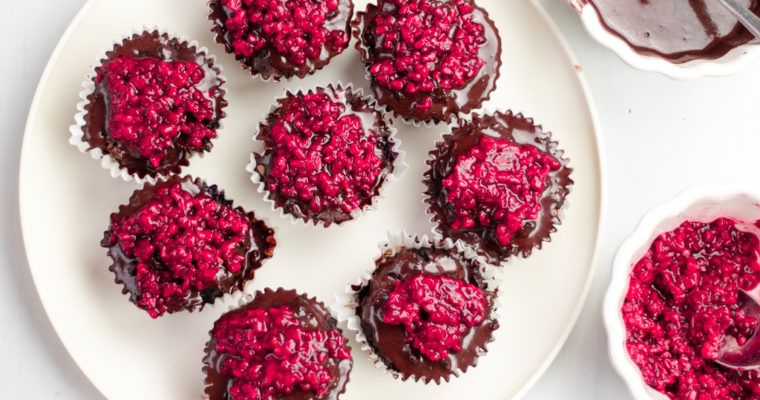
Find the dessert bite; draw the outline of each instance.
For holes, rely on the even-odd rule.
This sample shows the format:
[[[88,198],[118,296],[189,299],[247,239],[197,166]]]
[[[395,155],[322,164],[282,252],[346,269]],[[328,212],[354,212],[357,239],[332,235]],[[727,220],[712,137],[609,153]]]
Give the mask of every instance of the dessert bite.
[[[429,169],[425,174],[426,202],[436,228],[444,237],[462,241],[487,259],[489,263],[499,263],[514,255],[528,256],[534,248],[540,248],[560,223],[559,213],[571,184],[569,161],[551,138],[551,133],[545,132],[529,118],[507,112],[483,116],[475,115],[471,121],[463,121],[430,152]]]
[[[103,157],[108,157],[129,175],[139,178],[154,178],[180,172],[181,168],[188,165],[190,156],[210,151],[227,103],[224,98],[223,79],[219,68],[215,66],[212,58],[188,43],[153,30],[133,35],[113,47],[95,70],[92,93],[87,96],[80,141],[84,143],[83,150],[99,149]]]
[[[473,0],[378,0],[376,4],[368,4],[366,11],[359,12],[353,24],[358,49],[367,68],[372,89],[379,103],[408,120],[420,122],[450,122],[453,118],[479,108],[495,88],[501,62],[501,41],[495,26],[484,9],[477,6]]]
[[[338,399],[345,389],[353,363],[347,341],[336,325],[336,321],[328,312],[324,304],[293,291],[267,289],[262,292],[258,292],[250,303],[222,315],[215,323],[206,346],[203,369],[206,375],[206,394],[210,400],[311,399]]]
[[[213,0],[210,3],[211,11],[209,17],[213,23],[212,31],[216,34],[216,41],[224,46],[227,53],[233,54],[238,61],[254,76],[259,76],[264,80],[296,77],[302,78],[324,67],[335,56],[341,53],[347,48],[351,36],[349,23],[353,13],[353,4],[350,0]]]
[[[101,243],[114,263],[108,269],[114,272],[116,284],[123,284],[123,293],[130,295],[130,300],[154,319],[166,313],[200,310],[225,294],[243,289],[245,283],[253,278],[255,272],[273,253],[276,243],[273,230],[253,214],[233,205],[215,185],[209,186],[198,178],[173,176],[165,181],[146,185],[132,194],[128,203],[119,207],[118,212],[111,214],[110,224]]]
[[[252,155],[253,181],[262,184],[274,206],[303,221],[328,226],[348,221],[371,205],[394,170],[394,161],[399,157],[389,122],[370,100],[348,88],[330,85],[305,92],[287,92],[285,97],[277,100],[277,105],[260,125],[257,139],[264,142],[264,152]]]

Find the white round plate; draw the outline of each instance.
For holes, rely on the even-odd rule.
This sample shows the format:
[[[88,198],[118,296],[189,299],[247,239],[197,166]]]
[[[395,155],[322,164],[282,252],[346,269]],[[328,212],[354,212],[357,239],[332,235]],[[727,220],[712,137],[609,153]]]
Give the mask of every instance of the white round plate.
[[[432,230],[423,208],[421,179],[427,155],[446,127],[418,128],[396,123],[410,167],[397,183],[393,181],[378,209],[355,221],[329,230],[293,224],[271,211],[251,182],[245,168],[254,145],[252,137],[260,119],[286,87],[312,87],[340,79],[368,90],[363,67],[353,47],[334,59],[328,67],[301,81],[266,83],[253,79],[212,39],[205,0],[89,0],[64,34],[42,77],[29,114],[21,160],[20,185],[21,220],[31,272],[48,316],[71,356],[100,391],[109,399],[182,400],[201,398],[203,377],[201,366],[203,347],[214,320],[229,306],[225,303],[198,313],[182,313],[153,320],[130,303],[107,269],[109,261],[99,244],[112,212],[139,186],[109,177],[109,172],[67,142],[82,81],[100,53],[135,28],[155,25],[198,41],[218,57],[228,79],[228,116],[210,155],[193,159],[187,171],[225,188],[230,198],[272,221],[279,241],[274,258],[266,263],[246,289],[249,293],[266,286],[296,288],[330,304],[345,286],[371,265],[388,230],[425,234]],[[497,91],[492,95],[491,106],[523,112],[550,130],[571,159],[574,182],[564,220],[551,242],[528,259],[506,264],[502,292],[501,327],[478,366],[459,378],[440,386],[398,381],[374,368],[352,340],[355,364],[344,399],[459,399],[473,397],[502,400],[521,396],[539,377],[563,345],[583,305],[593,273],[602,208],[602,176],[595,118],[579,71],[566,45],[539,5],[523,0],[479,0],[497,23],[503,40],[504,60]],[[358,0],[356,9],[363,9],[368,0]]]

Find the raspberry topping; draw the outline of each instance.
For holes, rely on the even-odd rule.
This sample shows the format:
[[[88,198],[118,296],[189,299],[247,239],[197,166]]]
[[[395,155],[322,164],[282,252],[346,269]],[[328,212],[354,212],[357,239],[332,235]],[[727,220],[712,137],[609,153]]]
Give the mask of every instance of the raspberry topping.
[[[486,62],[478,56],[480,48],[486,43],[484,26],[473,21],[473,8],[469,0],[386,0],[379,6],[383,10],[369,26],[377,40],[379,56],[370,68],[370,72],[378,84],[386,89],[411,95],[432,93],[439,89],[449,90],[462,87],[478,73]],[[431,97],[424,97],[414,105],[418,110],[428,110],[432,105]]]
[[[347,46],[349,37],[345,29],[331,29],[325,23],[336,16],[339,0],[223,0],[222,3],[228,16],[225,23],[227,31],[227,39],[234,53],[239,56],[250,57],[268,45],[295,65],[304,66],[308,61],[322,57],[325,49],[331,54],[340,54]]]
[[[307,203],[311,212],[316,213],[326,210],[341,210],[347,214],[369,201],[380,182],[383,171],[383,154],[378,145],[378,135],[362,126],[362,119],[354,113],[346,112],[346,105],[332,100],[326,93],[300,94],[289,96],[290,103],[285,103],[270,128],[268,143],[272,148],[271,172],[266,178],[267,190]]]
[[[206,192],[194,195],[183,189],[181,182],[158,188],[155,197],[132,215],[111,222],[111,233],[107,236],[109,247],[119,244],[124,254],[137,259],[135,283],[139,296],[136,303],[154,318],[162,315],[170,302],[188,297],[192,290],[202,290],[212,286],[218,277],[240,271],[245,261],[245,249],[249,226],[246,216],[226,205],[217,203]]]
[[[646,254],[635,264],[630,277],[630,284],[622,310],[623,317],[627,331],[627,350],[648,384],[672,399],[686,400],[701,399],[714,399],[719,400],[760,398],[760,384],[758,372],[740,372],[723,367],[709,360],[715,359],[724,335],[731,335],[741,345],[754,334],[758,322],[743,313],[737,304],[738,289],[750,290],[760,282],[760,266],[758,262],[759,240],[754,234],[739,230],[733,220],[721,218],[709,223],[685,222],[673,231],[665,233],[657,237]]]
[[[560,169],[562,164],[550,155],[539,151],[536,147],[525,145],[518,146],[505,139],[482,136],[477,144],[459,157],[450,174],[442,180],[442,185],[446,192],[446,200],[453,206],[456,217],[450,225],[453,230],[468,229],[478,225],[485,228],[495,227],[497,239],[502,246],[506,246],[525,221],[536,219],[541,209],[540,201],[546,185],[546,180],[550,172]]]
[[[385,323],[397,325],[402,323],[406,329],[406,341],[431,360],[436,361],[447,358],[450,351],[459,351],[462,347],[462,337],[473,327],[483,321],[487,301],[483,292],[476,286],[444,276],[422,274],[397,281],[383,309],[383,319]]]
[[[277,308],[263,309],[253,309],[231,315],[218,321],[211,334],[215,342],[215,351],[223,356],[218,364],[219,373],[233,381],[228,385],[229,400],[246,400],[273,399],[296,390],[316,392],[316,397],[322,396],[329,388],[333,376],[326,365],[327,359],[350,360],[350,351],[345,345],[345,338],[335,330],[305,330],[290,308],[285,305]]]
[[[97,78],[96,82],[106,81],[109,99],[110,115],[108,122],[108,132],[111,137],[134,149],[154,167],[159,167],[167,149],[173,146],[176,141],[191,149],[201,150],[209,140],[216,136],[216,130],[209,127],[216,113],[211,90],[201,90],[198,85],[205,79],[205,73],[199,64],[192,62],[167,62],[150,58],[138,59],[127,56],[121,56],[108,64]]]

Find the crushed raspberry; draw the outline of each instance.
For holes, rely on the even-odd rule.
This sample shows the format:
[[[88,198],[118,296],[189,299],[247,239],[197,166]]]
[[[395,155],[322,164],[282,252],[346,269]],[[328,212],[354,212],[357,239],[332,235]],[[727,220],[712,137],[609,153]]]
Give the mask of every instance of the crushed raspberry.
[[[244,247],[249,228],[246,216],[228,206],[217,203],[208,194],[202,193],[194,196],[182,188],[180,182],[170,186],[160,187],[156,192],[156,196],[133,215],[111,222],[112,233],[109,237],[109,246],[119,244],[126,256],[137,258],[135,282],[139,293],[138,306],[147,311],[155,319],[167,310],[167,304],[173,300],[186,298],[192,289],[204,290],[221,274],[239,272],[246,257],[238,250]]]
[[[478,56],[480,46],[485,45],[485,28],[480,24],[473,21],[472,6],[468,0],[385,0],[379,7],[384,11],[375,18],[370,28],[377,39],[378,51],[381,55],[369,69],[379,85],[388,89],[411,95],[419,93],[431,93],[438,89],[447,90],[464,86],[466,82],[476,76],[486,62]],[[429,109],[431,105],[428,97],[414,106],[421,110]]]
[[[462,338],[469,329],[483,321],[487,301],[483,292],[477,286],[443,276],[436,276],[423,274],[397,281],[383,309],[383,321],[389,324],[403,324],[406,328],[406,341],[431,360],[436,361],[447,358],[450,351],[459,351],[462,347]]]
[[[222,357],[218,365],[219,372],[232,381],[228,386],[228,395],[231,400],[254,400],[279,398],[279,394],[289,394],[294,390],[315,391],[318,398],[328,390],[332,377],[331,372],[325,365],[328,359],[346,360],[350,358],[350,351],[345,345],[345,339],[337,330],[318,331],[304,329],[290,308],[283,306],[278,308],[264,309],[253,309],[224,318],[216,324],[211,334],[216,343],[215,349]]]
[[[107,65],[103,74],[97,76],[97,82],[106,80],[109,97],[110,113],[108,124],[108,131],[111,137],[135,149],[155,167],[159,166],[167,148],[172,147],[178,136],[188,148],[199,150],[205,146],[204,142],[217,136],[215,130],[208,127],[216,114],[211,92],[199,89],[197,85],[203,81],[205,74],[202,68],[195,62],[167,62],[149,58],[137,59],[126,56],[121,56]]]
[[[228,16],[225,25],[228,32],[228,40],[235,54],[240,56],[249,57],[269,44],[280,54],[296,65],[302,66],[310,59],[318,59],[325,48],[331,53],[336,54],[341,53],[347,46],[349,39],[346,30],[329,30],[324,23],[333,17],[338,8],[338,0],[222,0]]]
[[[541,208],[540,202],[549,173],[562,167],[559,161],[529,145],[518,146],[507,140],[483,136],[478,143],[464,154],[460,155],[451,173],[441,181],[446,193],[446,200],[454,207],[455,219],[451,224],[452,230],[467,229],[477,225],[484,227],[495,227],[497,239],[501,245],[507,245],[515,232],[521,229],[524,221],[535,219]]]
[[[760,399],[760,375],[756,372],[741,372],[723,367],[713,362],[725,334],[733,336],[740,345],[753,335],[758,322],[743,313],[737,304],[738,289],[750,290],[760,282],[760,265],[758,261],[758,238],[752,233],[740,231],[733,220],[721,218],[709,223],[685,222],[673,231],[665,233],[657,237],[646,254],[635,264],[630,277],[630,284],[622,310],[627,333],[626,347],[634,363],[639,367],[646,383],[673,399],[684,400],[703,399],[726,400]]]
[[[346,105],[332,100],[326,93],[292,95],[292,101],[271,127],[270,137],[274,153],[270,174],[267,178],[268,189],[273,192],[279,191],[285,196],[308,202],[311,211],[315,213],[325,210],[338,209],[348,213],[361,207],[366,200],[372,197],[382,172],[383,161],[378,153],[378,135],[362,128],[362,120],[358,115],[345,112]]]

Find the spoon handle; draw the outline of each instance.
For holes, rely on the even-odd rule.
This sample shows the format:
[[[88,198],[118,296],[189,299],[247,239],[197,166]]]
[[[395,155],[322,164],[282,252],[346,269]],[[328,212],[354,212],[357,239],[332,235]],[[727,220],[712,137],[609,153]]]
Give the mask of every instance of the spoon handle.
[[[728,9],[735,15],[748,31],[750,31],[756,38],[760,39],[760,18],[744,6],[740,5],[737,0],[719,0],[720,3]]]

